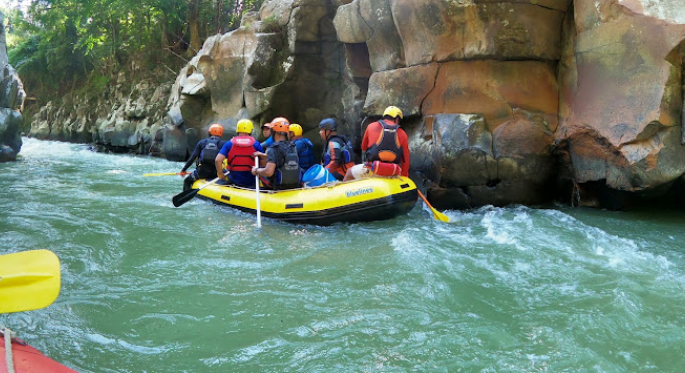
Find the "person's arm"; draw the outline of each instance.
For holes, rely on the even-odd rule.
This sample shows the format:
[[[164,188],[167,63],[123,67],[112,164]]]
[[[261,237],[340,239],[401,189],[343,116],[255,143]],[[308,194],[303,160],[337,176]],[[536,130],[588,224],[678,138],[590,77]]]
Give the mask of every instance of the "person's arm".
[[[366,129],[363,138],[361,145],[362,152],[365,153],[371,145],[369,139],[370,135],[369,135],[372,130],[373,129],[371,129],[374,124],[375,123],[371,123]]]
[[[219,177],[223,179],[226,177],[223,172],[223,163],[231,149],[232,147],[232,143],[230,142],[226,142],[222,147],[219,153],[215,159],[215,166],[217,173],[217,177]]]
[[[186,163],[182,169],[181,172],[186,172],[186,171],[194,162],[199,156],[201,151],[201,144],[204,142],[200,141],[196,146],[188,161]]]
[[[330,162],[326,166],[327,169],[334,169],[341,168],[344,164],[344,158],[341,147],[339,143],[335,141],[329,141],[328,148],[329,148]]]
[[[223,161],[227,158],[222,154],[218,154],[216,158],[215,159],[215,165],[217,173],[217,177],[224,179],[225,177],[223,173]]]
[[[261,168],[253,167],[252,174],[267,177],[271,177],[274,173],[276,169],[276,164],[271,162],[267,162],[265,166],[266,167]]]
[[[408,177],[408,173],[410,165],[410,154],[408,144],[408,136],[404,130],[400,129],[401,130],[397,132],[400,137],[400,141],[402,150],[402,160],[401,165],[402,171],[401,176]]]

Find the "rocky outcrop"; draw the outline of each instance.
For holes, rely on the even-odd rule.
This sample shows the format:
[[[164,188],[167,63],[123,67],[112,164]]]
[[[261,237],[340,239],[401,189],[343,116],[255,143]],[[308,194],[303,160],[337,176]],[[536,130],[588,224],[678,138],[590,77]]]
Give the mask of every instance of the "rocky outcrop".
[[[685,173],[685,147],[683,143],[683,58],[685,50],[685,8],[680,0],[650,1],[619,1],[615,0],[587,1],[576,0],[574,4],[576,17],[567,27],[567,51],[560,67],[562,82],[561,123],[557,137],[571,166],[571,174],[566,176],[579,185],[579,203],[621,206],[626,192],[654,197],[667,192]],[[603,200],[602,196],[621,196],[621,199]]]
[[[168,129],[164,144],[165,154],[181,161],[200,138],[207,136],[208,126],[216,121],[225,127],[225,137],[230,138],[235,132],[235,125],[241,118],[250,118],[261,124],[277,116],[284,116],[292,122],[301,124],[306,134],[315,139],[313,130],[324,116],[346,116],[341,103],[345,87],[342,43],[338,42],[332,22],[336,7],[324,0],[281,0],[265,2],[258,14],[249,12],[244,19],[241,27],[224,35],[216,35],[206,40],[201,51],[183,68],[172,90],[169,113],[173,126]]]
[[[166,104],[171,86],[171,82],[158,84],[154,80],[146,79],[133,83],[121,72],[116,79],[116,84],[104,86],[101,91],[65,95],[59,105],[48,101],[32,119],[29,135],[36,138],[81,143],[93,143],[99,150],[125,153],[146,154],[152,151],[162,156],[161,145],[164,133],[166,109]]]
[[[459,2],[440,0],[356,0],[339,8],[334,22],[340,39],[350,45],[364,44],[366,48],[347,49],[348,65],[356,65],[366,57],[371,70],[366,92],[361,83],[357,100],[364,100],[364,115],[377,116],[389,105],[399,106],[405,114],[404,128],[410,132],[413,169],[429,180],[429,197],[438,208],[462,208],[487,204],[534,203],[545,202],[554,193],[549,187],[555,175],[554,134],[558,125],[558,88],[556,68],[561,55],[561,27],[569,5],[569,1],[473,1]]]
[[[25,94],[22,83],[12,66],[9,65],[7,57],[6,38],[4,28],[4,16],[0,12],[0,162],[14,161],[21,148],[22,144],[20,132],[20,127],[23,122],[23,117],[21,113],[24,104]]]
[[[625,206],[631,196],[655,199],[681,190],[685,184],[684,80],[685,10],[680,0],[266,0],[260,11],[246,14],[239,29],[206,39],[201,51],[181,70],[166,100],[164,87],[120,85],[107,91],[115,104],[103,105],[100,96],[80,96],[59,107],[45,106],[34,122],[32,133],[47,138],[92,139],[111,148],[140,152],[152,151],[171,160],[184,160],[213,121],[224,125],[226,139],[233,135],[236,121],[247,117],[260,124],[280,115],[302,125],[306,136],[318,142],[317,124],[323,117],[335,115],[343,125],[342,131],[358,145],[366,125],[377,118],[389,104],[401,107],[405,115],[402,125],[410,137],[412,175],[426,188],[429,199],[437,208],[464,208],[484,205],[539,204],[560,196],[566,202],[613,207]]]

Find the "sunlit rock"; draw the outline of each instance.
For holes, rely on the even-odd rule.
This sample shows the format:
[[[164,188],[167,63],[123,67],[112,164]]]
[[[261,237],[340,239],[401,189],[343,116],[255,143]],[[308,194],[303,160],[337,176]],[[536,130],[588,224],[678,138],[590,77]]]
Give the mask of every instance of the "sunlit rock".
[[[681,1],[628,1],[606,0],[598,1],[576,0],[574,4],[576,17],[573,27],[569,27],[570,42],[574,45],[574,54],[567,53],[560,72],[564,76],[561,125],[556,137],[570,154],[574,183],[588,183],[617,191],[648,192],[674,182],[685,173],[685,149],[682,145],[683,103],[682,69],[685,46],[685,9]]]

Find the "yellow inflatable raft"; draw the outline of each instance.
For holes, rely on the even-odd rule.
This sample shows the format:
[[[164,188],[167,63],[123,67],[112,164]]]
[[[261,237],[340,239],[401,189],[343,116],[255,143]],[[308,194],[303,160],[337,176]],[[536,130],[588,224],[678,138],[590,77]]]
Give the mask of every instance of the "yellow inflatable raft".
[[[416,186],[410,178],[399,177],[377,177],[345,182],[335,182],[312,188],[293,189],[280,191],[260,191],[260,206],[262,216],[290,222],[320,225],[327,225],[339,222],[358,222],[389,219],[409,212],[417,202],[418,195]],[[256,214],[256,190],[238,187],[213,184],[200,190],[197,197],[240,210]],[[207,180],[197,180],[191,188],[199,188],[206,184]]]

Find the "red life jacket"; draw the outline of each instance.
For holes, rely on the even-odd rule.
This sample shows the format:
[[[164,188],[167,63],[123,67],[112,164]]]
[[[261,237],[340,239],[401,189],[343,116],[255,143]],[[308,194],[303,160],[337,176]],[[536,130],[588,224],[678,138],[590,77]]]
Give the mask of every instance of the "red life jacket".
[[[382,120],[377,121],[383,127],[376,142],[367,149],[367,162],[380,161],[390,163],[401,164],[403,155],[401,146],[397,132],[399,125],[391,125]]]
[[[253,146],[256,141],[252,136],[243,135],[234,137],[229,141],[233,144],[228,154],[227,159],[228,169],[231,171],[251,171],[255,164],[253,156],[255,150]]]

